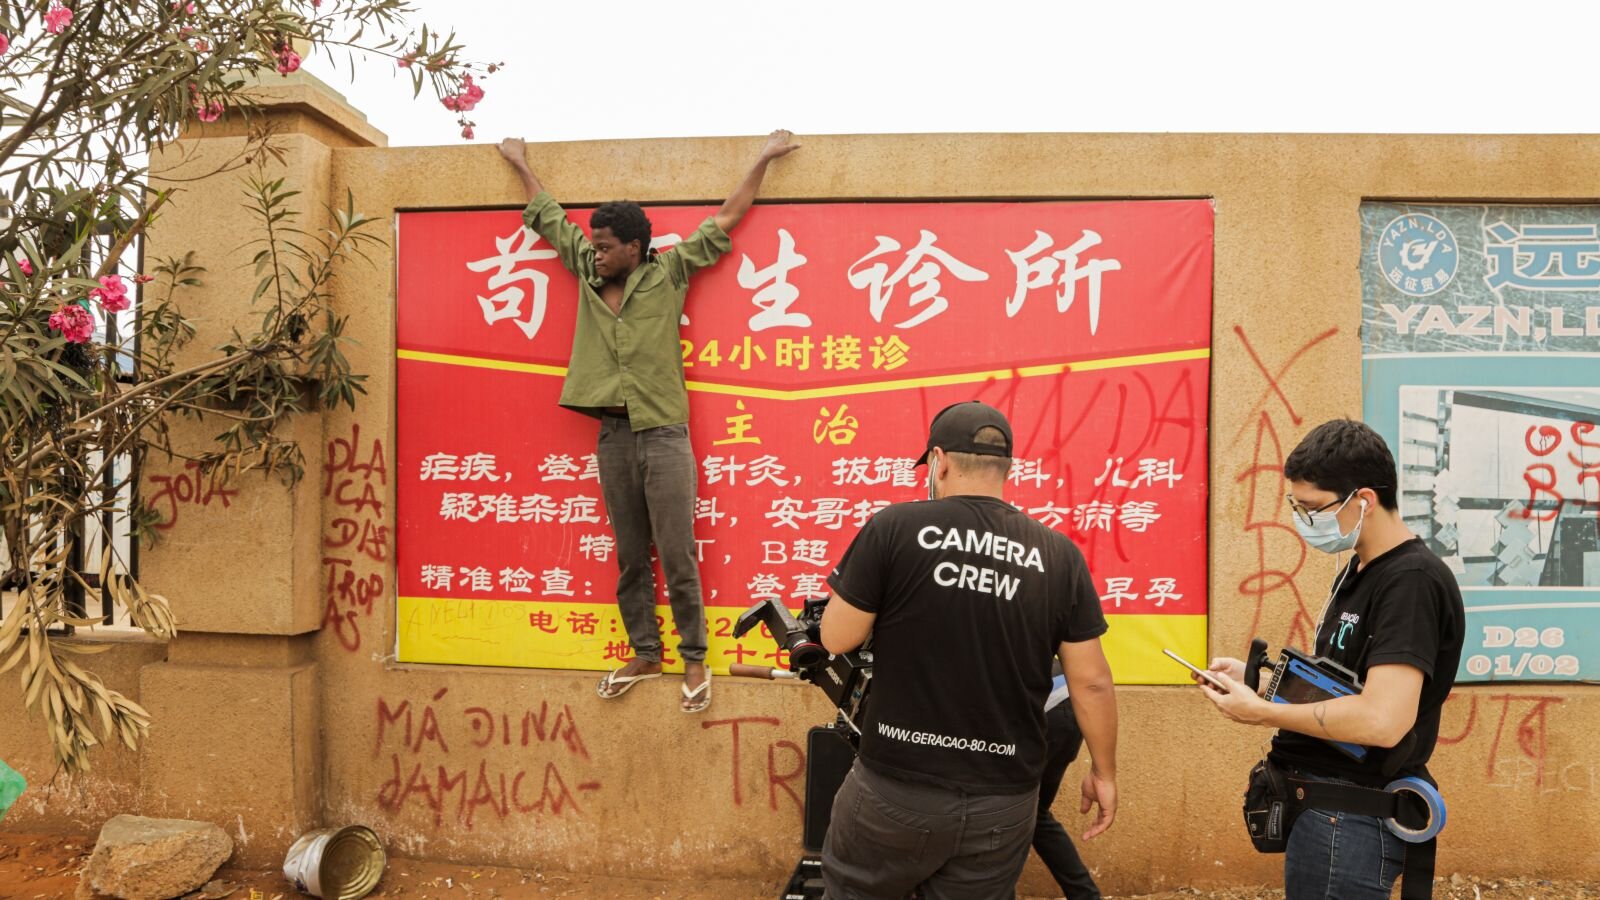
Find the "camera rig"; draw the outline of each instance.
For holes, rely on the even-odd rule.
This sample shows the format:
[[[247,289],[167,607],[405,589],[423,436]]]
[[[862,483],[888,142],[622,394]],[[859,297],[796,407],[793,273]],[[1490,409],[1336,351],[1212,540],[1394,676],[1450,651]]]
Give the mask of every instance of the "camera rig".
[[[789,668],[773,668],[737,663],[729,666],[730,675],[771,679],[794,679],[809,682],[822,689],[838,710],[833,724],[813,727],[808,733],[803,811],[804,826],[803,841],[804,852],[779,900],[817,900],[823,896],[820,855],[828,827],[834,797],[856,757],[872,678],[873,656],[868,646],[842,654],[829,655],[821,643],[820,624],[828,599],[808,599],[797,617],[774,598],[756,603],[737,618],[732,634],[738,639],[758,627],[788,654]]]
[[[789,670],[741,665],[730,666],[730,673],[747,677],[792,678],[812,683],[821,688],[838,709],[838,718],[832,727],[845,734],[853,746],[858,744],[872,673],[872,651],[866,647],[831,657],[821,644],[820,631],[821,617],[828,601],[824,599],[807,599],[798,618],[777,600],[767,599],[753,605],[737,618],[732,634],[738,639],[759,625],[789,656]]]

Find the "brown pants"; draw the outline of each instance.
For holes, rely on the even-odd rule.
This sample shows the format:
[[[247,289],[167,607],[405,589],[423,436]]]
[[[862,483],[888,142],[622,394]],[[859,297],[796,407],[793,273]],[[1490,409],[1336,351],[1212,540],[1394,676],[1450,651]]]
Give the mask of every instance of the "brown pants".
[[[823,853],[823,875],[826,900],[900,900],[919,887],[923,900],[997,900],[1015,897],[1015,885],[1025,863],[1034,829],[1038,789],[1011,795],[972,795],[960,790],[901,780],[873,772],[858,760],[836,794]]]
[[[692,452],[686,424],[670,425],[633,432],[626,418],[607,416],[601,419],[597,451],[601,487],[615,537],[618,568],[617,602],[635,655],[646,662],[662,662],[662,635],[656,616],[657,586],[650,551],[653,543],[665,577],[674,623],[680,638],[677,650],[685,661],[702,662],[707,652],[707,636],[694,534],[694,521],[698,467]]]

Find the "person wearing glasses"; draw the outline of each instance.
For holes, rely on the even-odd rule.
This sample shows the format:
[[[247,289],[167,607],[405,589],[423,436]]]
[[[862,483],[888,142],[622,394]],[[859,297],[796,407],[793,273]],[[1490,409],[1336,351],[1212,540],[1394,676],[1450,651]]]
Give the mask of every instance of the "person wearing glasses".
[[[1289,489],[1286,500],[1297,532],[1309,546],[1332,555],[1352,550],[1352,558],[1338,570],[1316,626],[1313,652],[1355,671],[1364,686],[1359,694],[1308,704],[1272,704],[1244,685],[1245,664],[1237,658],[1215,658],[1209,668],[1227,690],[1196,681],[1222,714],[1238,723],[1277,728],[1268,759],[1278,767],[1311,779],[1340,780],[1379,789],[1400,777],[1417,776],[1433,783],[1426,766],[1437,742],[1441,710],[1455,680],[1464,640],[1464,612],[1460,590],[1450,569],[1405,524],[1398,510],[1396,464],[1383,438],[1363,423],[1339,418],[1316,427],[1294,449],[1283,465]],[[1286,898],[1386,898],[1403,866],[1407,846],[1376,817],[1307,809],[1295,820],[1285,848]],[[1335,740],[1375,748],[1360,763],[1332,746]]]

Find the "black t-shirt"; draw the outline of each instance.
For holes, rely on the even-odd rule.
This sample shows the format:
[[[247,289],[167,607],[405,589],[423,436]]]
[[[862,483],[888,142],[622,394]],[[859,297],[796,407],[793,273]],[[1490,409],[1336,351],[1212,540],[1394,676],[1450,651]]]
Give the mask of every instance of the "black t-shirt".
[[[1345,778],[1378,787],[1397,777],[1423,774],[1438,737],[1441,709],[1455,681],[1464,638],[1464,610],[1460,591],[1452,572],[1420,539],[1413,539],[1387,551],[1358,572],[1358,560],[1352,559],[1321,624],[1315,655],[1331,659],[1355,672],[1365,682],[1368,670],[1375,665],[1402,664],[1417,668],[1425,675],[1412,737],[1390,750],[1374,747],[1364,762],[1357,762],[1322,740],[1283,730],[1273,738],[1271,758],[1313,774]],[[1404,754],[1397,766],[1385,766],[1389,755]]]
[[[1093,639],[1107,630],[1098,595],[1080,552],[1071,541],[997,498],[962,496],[899,504],[881,510],[856,537],[831,576],[828,584],[851,605],[876,615],[873,634],[874,672],[859,753],[864,763],[882,774],[990,793],[1025,792],[1039,783],[1044,759],[1044,703],[1051,686],[1051,661],[1062,642]]]

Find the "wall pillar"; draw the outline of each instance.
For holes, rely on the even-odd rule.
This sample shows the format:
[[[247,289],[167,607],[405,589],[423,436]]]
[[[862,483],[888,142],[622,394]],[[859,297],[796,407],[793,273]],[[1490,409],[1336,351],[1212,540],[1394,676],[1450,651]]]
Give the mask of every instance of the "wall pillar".
[[[190,463],[152,456],[141,475],[141,495],[163,515],[162,540],[142,552],[141,576],[149,589],[169,597],[179,629],[165,660],[141,671],[139,692],[153,719],[140,764],[140,798],[144,814],[202,819],[222,826],[236,839],[236,859],[253,865],[277,862],[297,835],[320,824],[321,804],[318,670],[310,637],[324,621],[321,576],[322,416],[312,411],[286,424],[284,436],[298,442],[305,457],[304,477],[293,486],[254,473],[216,483]],[[148,235],[144,266],[150,272],[164,259],[194,251],[204,285],[180,291],[175,301],[199,331],[178,359],[179,367],[204,361],[238,328],[246,329],[264,310],[251,299],[259,277],[251,263],[263,226],[247,209],[246,182],[251,175],[285,179],[302,229],[326,228],[326,206],[332,202],[331,157],[335,148],[382,146],[386,139],[327,85],[306,74],[264,79],[252,89],[261,106],[249,121],[236,110],[217,123],[194,126],[152,158],[152,186],[178,190]],[[213,421],[176,423],[172,442],[181,453],[205,448],[224,426]],[[251,126],[269,125],[281,159],[269,158],[265,169],[241,164]]]

